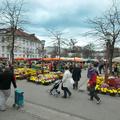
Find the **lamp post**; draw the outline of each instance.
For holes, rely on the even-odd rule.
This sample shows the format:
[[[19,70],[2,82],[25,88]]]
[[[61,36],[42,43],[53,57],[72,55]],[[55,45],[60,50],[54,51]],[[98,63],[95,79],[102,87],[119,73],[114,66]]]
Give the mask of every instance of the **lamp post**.
[[[75,45],[73,45],[73,49],[74,61],[74,68],[75,66],[75,62],[76,64],[75,57],[76,55],[74,54],[76,53],[75,50]]]
[[[45,40],[43,40],[41,41],[42,51],[42,74],[44,74],[44,69],[43,66],[44,68],[43,64],[44,52]]]
[[[108,76],[108,70],[109,58],[109,54],[110,40],[110,33],[107,33],[106,36],[106,41],[105,39],[106,45],[106,58],[105,71],[105,82],[107,82]]]
[[[74,65],[75,68],[75,63],[76,63],[75,59],[76,53],[75,55],[76,51],[76,46],[75,46],[77,42],[76,39],[70,39],[70,45],[72,46],[74,61],[73,59]]]

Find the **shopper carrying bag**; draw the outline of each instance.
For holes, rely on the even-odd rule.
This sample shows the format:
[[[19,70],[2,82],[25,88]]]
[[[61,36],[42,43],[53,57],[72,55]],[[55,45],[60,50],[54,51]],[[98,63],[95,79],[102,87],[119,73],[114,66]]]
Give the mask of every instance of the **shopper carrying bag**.
[[[5,111],[6,109],[6,102],[10,95],[11,89],[11,83],[12,83],[14,88],[17,88],[16,81],[13,73],[10,69],[8,65],[6,65],[3,69],[2,67],[2,71],[0,73],[0,111]]]

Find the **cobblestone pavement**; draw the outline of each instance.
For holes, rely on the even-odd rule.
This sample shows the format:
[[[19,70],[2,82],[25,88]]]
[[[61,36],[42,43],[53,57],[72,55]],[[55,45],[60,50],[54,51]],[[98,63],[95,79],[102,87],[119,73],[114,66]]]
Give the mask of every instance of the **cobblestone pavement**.
[[[97,106],[96,101],[89,101],[88,99],[89,97],[86,90],[86,86],[87,80],[86,75],[86,71],[83,71],[81,80],[79,83],[79,91],[76,91],[71,89],[72,94],[71,98],[67,99],[65,99],[61,98],[62,94],[62,90],[61,92],[61,96],[57,97],[51,96],[49,95],[48,90],[53,86],[45,86],[39,85],[29,82],[25,81],[27,80],[19,81],[17,82],[18,86],[18,87],[23,89],[25,93],[24,92],[25,99],[25,103],[24,107],[20,110],[17,110],[11,107],[14,102],[14,91],[12,88],[12,93],[7,103],[9,108],[8,109],[8,110],[4,112],[0,112],[0,120],[47,120],[120,120],[120,98],[118,97],[113,97],[105,95],[100,95],[102,102],[102,103],[98,105]]]

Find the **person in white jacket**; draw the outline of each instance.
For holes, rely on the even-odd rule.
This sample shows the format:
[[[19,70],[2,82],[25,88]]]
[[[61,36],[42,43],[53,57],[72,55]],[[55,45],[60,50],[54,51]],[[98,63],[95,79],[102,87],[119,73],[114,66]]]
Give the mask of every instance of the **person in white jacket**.
[[[61,89],[64,91],[64,95],[61,97],[66,98],[69,96],[70,97],[72,93],[70,92],[69,88],[71,84],[74,84],[74,82],[72,78],[72,74],[71,71],[72,73],[71,68],[70,70],[68,66],[66,66],[65,69],[64,75],[63,76]]]

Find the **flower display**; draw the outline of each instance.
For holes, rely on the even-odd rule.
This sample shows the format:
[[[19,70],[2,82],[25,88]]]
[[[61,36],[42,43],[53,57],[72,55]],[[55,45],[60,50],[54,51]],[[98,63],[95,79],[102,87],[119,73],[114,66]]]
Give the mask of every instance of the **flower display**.
[[[27,79],[28,81],[44,85],[48,85],[58,79],[61,79],[63,75],[61,72],[48,72],[44,74],[41,74],[41,70],[38,70],[30,68],[17,68],[16,70],[15,68],[15,73],[16,79],[22,80]]]
[[[120,78],[116,78],[112,76],[108,77],[108,79],[106,83],[104,81],[104,77],[102,76],[97,76],[97,80],[96,89],[99,93],[105,94],[109,94],[110,96],[114,96],[118,94],[120,97]]]

